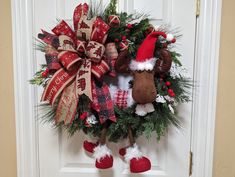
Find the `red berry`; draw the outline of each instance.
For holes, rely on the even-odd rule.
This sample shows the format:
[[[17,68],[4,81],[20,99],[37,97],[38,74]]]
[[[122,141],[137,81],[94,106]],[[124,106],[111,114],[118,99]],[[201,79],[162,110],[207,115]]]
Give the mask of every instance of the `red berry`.
[[[119,39],[117,38],[116,37],[115,42],[119,42]]]
[[[168,81],[164,84],[167,86],[170,86],[171,84],[172,83]]]
[[[85,126],[89,128],[92,127],[89,123],[90,122],[85,121]]]
[[[168,44],[167,43],[163,43],[163,48],[167,48]]]
[[[131,24],[127,24],[127,28],[129,29],[133,28],[133,25]]]
[[[87,118],[88,114],[87,112],[83,112],[80,116],[80,119],[83,120],[86,118]]]
[[[169,93],[173,93],[175,92],[171,89],[168,89],[168,93],[171,94]]]
[[[171,97],[175,97],[175,93],[174,92],[169,94]]]
[[[49,73],[45,71],[43,72],[42,72],[41,76],[42,74],[42,77],[46,78],[48,74]]]
[[[126,36],[122,36],[122,40],[125,41],[126,40]]]
[[[176,38],[174,38],[171,42],[171,43],[175,43],[176,42]]]
[[[49,68],[46,68],[45,72],[49,73]]]

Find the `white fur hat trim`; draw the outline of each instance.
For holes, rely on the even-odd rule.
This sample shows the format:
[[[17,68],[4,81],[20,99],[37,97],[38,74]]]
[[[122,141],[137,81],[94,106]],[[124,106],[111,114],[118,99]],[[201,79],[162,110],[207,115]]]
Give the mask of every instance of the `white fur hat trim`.
[[[157,60],[157,58],[151,58],[149,59],[148,59],[142,62],[140,61],[132,60],[130,64],[130,69],[133,71],[137,71],[135,70],[139,71],[150,70],[150,71],[154,69],[155,64]]]
[[[126,149],[126,153],[124,157],[127,162],[128,162],[132,159],[135,158],[137,158],[137,159],[142,157],[142,152],[140,151],[138,146],[136,145],[138,144],[134,144],[133,146]]]
[[[97,161],[98,159],[98,162],[103,158],[106,156],[111,156],[112,153],[110,149],[105,145],[98,145],[98,146],[94,148],[94,152],[93,156]]]

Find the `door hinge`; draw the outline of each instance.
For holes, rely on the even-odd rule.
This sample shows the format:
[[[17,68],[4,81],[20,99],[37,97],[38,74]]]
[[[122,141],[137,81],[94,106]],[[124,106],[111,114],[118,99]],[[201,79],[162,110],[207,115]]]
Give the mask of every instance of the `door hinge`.
[[[199,17],[200,15],[200,0],[196,0],[196,17]]]
[[[193,153],[194,152],[190,151],[189,160],[189,176],[193,175],[192,174],[193,168]]]

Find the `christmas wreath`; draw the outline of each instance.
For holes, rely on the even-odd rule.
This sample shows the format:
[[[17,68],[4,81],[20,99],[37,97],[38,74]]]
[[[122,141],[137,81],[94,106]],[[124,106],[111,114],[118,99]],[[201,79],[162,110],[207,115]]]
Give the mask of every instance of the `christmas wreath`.
[[[134,139],[144,134],[148,139],[154,131],[159,139],[170,125],[180,126],[176,108],[177,104],[190,101],[188,90],[192,85],[186,71],[179,59],[181,55],[174,51],[174,45],[179,35],[164,25],[156,29],[150,24],[148,16],[141,14],[128,14],[124,12],[116,13],[116,0],[111,0],[110,4],[102,11],[96,6],[89,7],[88,4],[79,4],[74,11],[73,20],[73,28],[63,19],[50,33],[43,30],[38,36],[39,40],[37,48],[45,53],[46,62],[30,81],[31,84],[44,86],[41,106],[45,114],[41,115],[44,121],[52,122],[58,128],[64,128],[72,135],[80,130],[94,137],[98,137],[98,141],[94,143],[85,141],[84,146],[85,150],[94,154],[96,161],[96,167],[102,169],[111,167],[113,163],[111,152],[106,145],[106,138],[110,141],[115,142],[128,137],[131,145],[120,150],[120,155],[125,156],[126,160],[130,162],[130,172],[142,172],[150,169],[151,165],[150,161],[140,153]]]

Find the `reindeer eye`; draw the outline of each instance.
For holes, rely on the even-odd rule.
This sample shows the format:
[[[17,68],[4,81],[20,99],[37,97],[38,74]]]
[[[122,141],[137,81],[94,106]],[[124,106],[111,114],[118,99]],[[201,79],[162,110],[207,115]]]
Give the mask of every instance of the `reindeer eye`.
[[[154,71],[150,70],[147,70],[148,73],[152,73]]]

